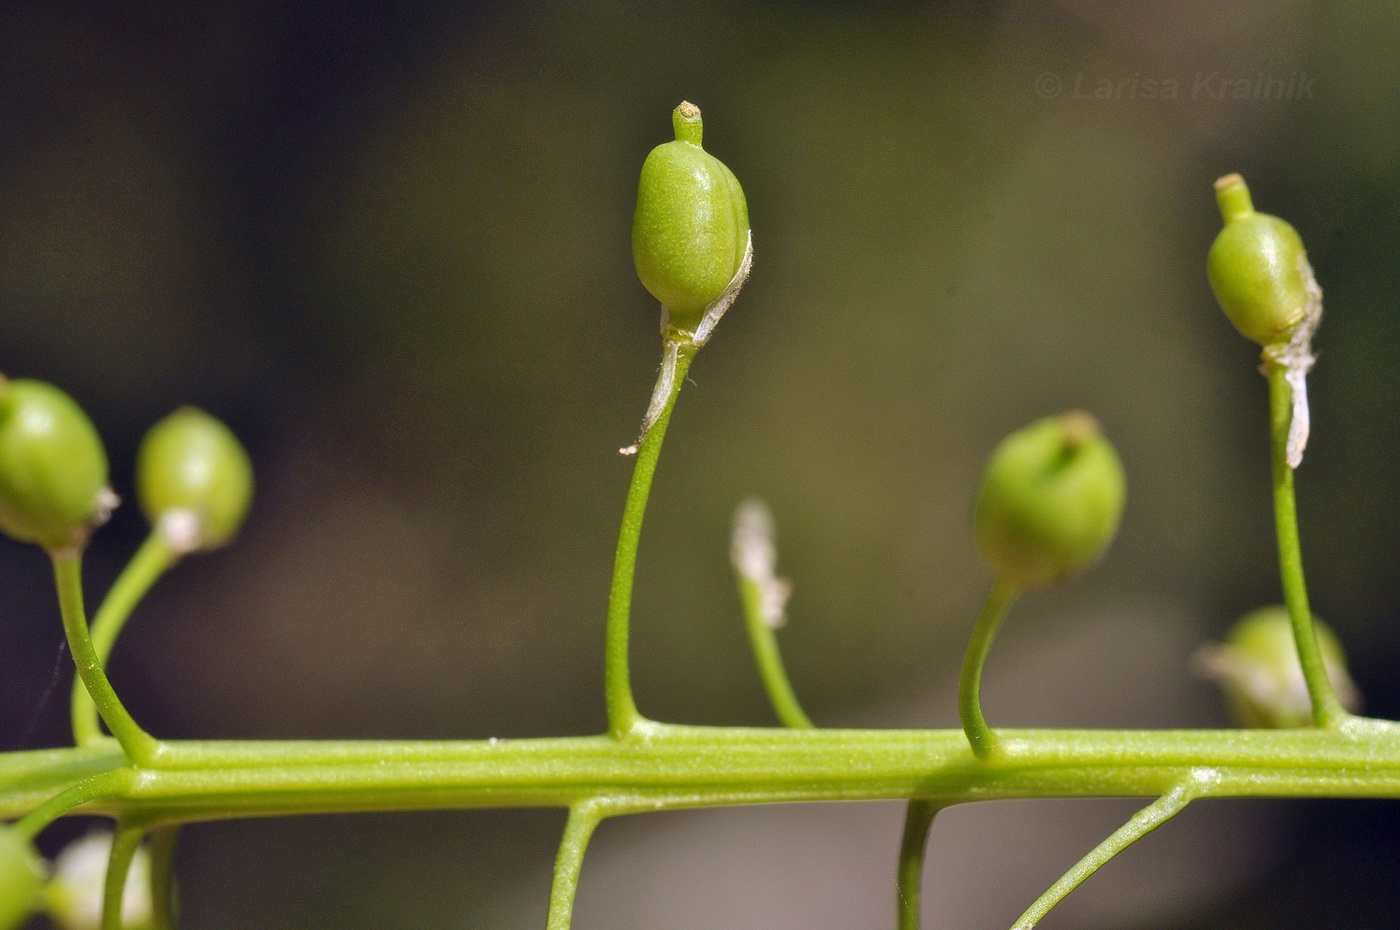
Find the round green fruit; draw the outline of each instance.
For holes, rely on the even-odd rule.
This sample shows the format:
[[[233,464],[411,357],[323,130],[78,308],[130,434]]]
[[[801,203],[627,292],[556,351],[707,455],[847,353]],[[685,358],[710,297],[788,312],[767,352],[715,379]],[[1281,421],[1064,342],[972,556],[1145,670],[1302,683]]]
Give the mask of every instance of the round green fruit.
[[[1117,530],[1125,494],[1125,482],[1120,459],[1091,416],[1079,410],[1037,421],[1005,439],[994,452],[987,467],[974,507],[974,526],[980,551],[1000,579],[1026,589],[1048,585],[1068,578],[1096,559],[1108,545]]]
[[[240,528],[252,501],[253,481],[250,461],[240,442],[222,422],[197,408],[183,407],[155,424],[142,441],[137,460],[137,489],[142,509],[152,523],[162,527],[178,550],[189,551],[213,549],[230,541]]]
[[[37,544],[55,552],[82,546],[92,528],[104,521],[114,501],[107,486],[108,464],[103,444],[89,418],[65,392],[43,381],[0,379],[0,529],[18,541]]]
[[[1316,288],[1300,237],[1290,224],[1275,216],[1254,211],[1247,186],[1239,175],[1231,174],[1216,181],[1217,200],[1225,223],[1208,253],[1208,277],[1219,304],[1240,334],[1265,347],[1289,342],[1298,326],[1307,319]]]
[[[702,125],[700,109],[685,101],[672,113],[676,139],[654,148],[642,166],[632,230],[634,262],[641,282],[666,307],[670,325],[692,333],[701,322],[706,308],[724,293],[742,266],[749,242],[750,230],[745,196],[739,183],[728,167],[701,147]]]
[[[1236,717],[1247,727],[1307,727],[1313,723],[1312,705],[1299,659],[1288,609],[1281,605],[1258,608],[1237,621],[1229,631],[1224,643],[1201,650],[1199,662],[1203,672],[1219,683]],[[1360,697],[1350,677],[1341,643],[1327,623],[1314,616],[1313,626],[1325,670],[1341,703],[1352,712],[1359,708]]]

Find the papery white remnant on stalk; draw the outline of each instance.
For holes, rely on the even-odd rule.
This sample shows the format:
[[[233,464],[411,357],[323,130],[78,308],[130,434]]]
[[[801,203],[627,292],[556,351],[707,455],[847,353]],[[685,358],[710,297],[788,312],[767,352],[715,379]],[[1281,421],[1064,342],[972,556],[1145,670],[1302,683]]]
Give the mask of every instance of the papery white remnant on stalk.
[[[1269,361],[1283,366],[1291,395],[1291,414],[1286,446],[1286,460],[1289,468],[1295,470],[1300,466],[1310,433],[1310,415],[1305,378],[1316,361],[1311,349],[1311,340],[1318,327],[1322,313],[1322,291],[1305,256],[1299,256],[1299,268],[1308,298],[1304,316],[1295,326],[1287,342],[1267,347],[1263,352]]]
[[[743,578],[757,587],[760,595],[760,617],[768,627],[776,629],[786,623],[785,608],[792,589],[789,580],[776,577],[775,523],[770,510],[761,500],[750,498],[741,503],[735,513],[731,552],[731,560],[736,570]]]

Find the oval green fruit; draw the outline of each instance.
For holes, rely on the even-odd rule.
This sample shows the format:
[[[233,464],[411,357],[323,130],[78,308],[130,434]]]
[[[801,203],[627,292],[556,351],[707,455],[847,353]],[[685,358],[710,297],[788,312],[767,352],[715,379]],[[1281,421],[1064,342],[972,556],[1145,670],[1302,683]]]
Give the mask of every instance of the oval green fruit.
[[[1302,241],[1292,226],[1278,217],[1254,211],[1247,186],[1239,175],[1233,173],[1218,180],[1215,186],[1224,224],[1208,255],[1208,277],[1219,304],[1240,333],[1263,347],[1289,342],[1296,328],[1307,319],[1315,288]]]
[[[167,540],[183,551],[206,550],[221,546],[233,538],[248,512],[254,487],[249,457],[238,440],[222,422],[199,409],[185,406],[153,425],[143,440],[137,460],[137,488],[141,506],[150,521],[177,538]]]
[[[642,166],[632,230],[633,258],[641,283],[667,308],[670,325],[693,333],[703,317],[705,309],[725,292],[744,262],[750,231],[746,201],[742,188],[730,169],[701,147],[702,125],[699,108],[685,101],[672,113],[676,140],[655,147]]]
[[[1202,671],[1219,683],[1235,716],[1247,727],[1305,727],[1313,724],[1312,706],[1296,647],[1288,608],[1278,605],[1256,609],[1234,623],[1223,644],[1203,648],[1197,660]],[[1314,616],[1313,625],[1324,667],[1339,699],[1348,710],[1357,711],[1361,699],[1349,674],[1345,654],[1337,637],[1328,624]]]
[[[999,578],[1023,588],[1039,587],[1061,581],[1083,569],[1104,551],[1117,530],[1125,494],[1124,472],[1116,452],[1088,413],[1076,411],[1042,419],[1007,437],[994,452],[985,471],[974,509],[974,526],[980,550]]]
[[[24,379],[9,381],[0,378],[0,530],[20,541],[38,544],[54,552],[82,545],[91,529],[105,519],[114,501],[107,486],[108,464],[103,444],[89,418],[67,394],[48,383]]]

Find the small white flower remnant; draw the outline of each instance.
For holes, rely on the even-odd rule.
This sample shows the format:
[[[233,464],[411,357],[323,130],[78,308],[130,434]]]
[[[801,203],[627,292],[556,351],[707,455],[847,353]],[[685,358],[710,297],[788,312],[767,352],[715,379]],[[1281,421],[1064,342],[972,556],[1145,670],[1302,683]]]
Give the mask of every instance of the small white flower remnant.
[[[1289,468],[1295,470],[1300,466],[1310,431],[1310,416],[1305,378],[1316,360],[1311,349],[1311,341],[1320,322],[1322,311],[1322,291],[1305,256],[1299,256],[1299,268],[1308,296],[1308,302],[1303,318],[1295,327],[1288,342],[1265,349],[1265,356],[1283,366],[1292,396],[1290,425],[1286,445],[1286,460]]]
[[[731,560],[736,570],[743,579],[756,587],[760,597],[760,615],[765,625],[776,630],[786,623],[785,607],[792,590],[789,580],[776,577],[775,523],[770,510],[760,499],[752,498],[742,502],[736,510],[731,550]]]
[[[745,251],[739,267],[731,280],[719,297],[706,308],[701,321],[694,334],[693,341],[696,346],[704,346],[721,318],[733,303],[751,271],[753,258],[753,240],[751,230],[747,239]],[[667,321],[663,315],[663,333],[666,327]]]
[[[161,513],[157,520],[156,530],[173,553],[178,557],[183,557],[206,548],[207,538],[205,530],[207,517],[200,511],[187,507],[175,507]]]
[[[173,508],[161,514],[157,523],[157,529],[166,543],[175,554],[182,556],[192,553],[200,549],[203,543],[202,521],[198,513],[191,508]]]
[[[674,388],[679,351],[682,345],[698,349],[706,344],[720,319],[733,303],[751,270],[753,255],[752,233],[750,232],[740,266],[724,291],[706,308],[701,321],[694,333],[688,334],[683,331],[672,329],[669,322],[669,311],[663,304],[661,308],[661,329],[663,336],[663,357],[659,372],[637,442],[618,450],[622,456],[636,455],[642,443],[664,410]]]
[[[46,893],[49,913],[63,930],[98,930],[100,925],[104,881],[113,838],[110,831],[97,830],[68,845],[54,860],[52,881]],[[152,919],[152,902],[150,892],[150,858],[143,845],[137,851],[128,872],[122,907],[122,928],[129,930],[148,927]]]

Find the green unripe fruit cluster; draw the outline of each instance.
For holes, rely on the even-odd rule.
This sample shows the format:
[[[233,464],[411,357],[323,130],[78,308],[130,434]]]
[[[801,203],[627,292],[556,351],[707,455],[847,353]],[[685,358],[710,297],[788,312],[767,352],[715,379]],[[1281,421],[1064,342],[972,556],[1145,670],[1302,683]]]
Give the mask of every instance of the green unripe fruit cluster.
[[[1006,438],[995,450],[986,469],[974,509],[974,524],[979,550],[1001,580],[1025,588],[1045,586],[1071,577],[1098,557],[1113,538],[1121,516],[1126,484],[1119,457],[1088,413],[1073,411],[1039,420]]]
[[[1312,297],[1310,290],[1312,275],[1301,240],[1292,226],[1276,216],[1255,212],[1247,186],[1238,174],[1229,174],[1214,183],[1224,225],[1211,247],[1208,258],[1208,276],[1218,302],[1238,332],[1263,347],[1289,342],[1297,327],[1306,320]]]
[[[702,127],[700,109],[685,101],[672,113],[676,140],[655,147],[642,166],[632,230],[633,257],[640,280],[668,311],[670,324],[686,331],[695,331],[707,307],[725,292],[743,264],[750,232],[746,201],[742,188],[730,169],[701,147]]]
[[[14,930],[21,927],[34,910],[38,901],[41,880],[38,857],[29,844],[9,826],[0,825],[0,930]]]
[[[1230,630],[1223,644],[1203,650],[1199,660],[1204,672],[1219,683],[1236,717],[1247,727],[1305,727],[1313,724],[1312,706],[1299,658],[1289,613],[1283,605],[1259,608],[1240,619]],[[1313,624],[1323,665],[1340,701],[1350,710],[1358,710],[1359,696],[1347,670],[1346,658],[1338,639],[1326,622],[1313,616]]]
[[[137,460],[137,489],[141,507],[153,525],[165,524],[165,531],[183,536],[176,547],[189,551],[213,549],[230,541],[241,526],[251,503],[253,479],[250,461],[240,442],[221,421],[194,407],[182,407],[153,426],[142,441]]]
[[[18,541],[37,544],[55,552],[82,545],[93,526],[103,522],[112,503],[108,482],[108,464],[103,444],[89,418],[65,392],[43,381],[0,379],[0,530]]]

